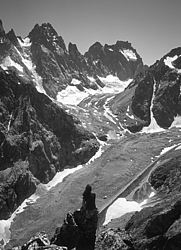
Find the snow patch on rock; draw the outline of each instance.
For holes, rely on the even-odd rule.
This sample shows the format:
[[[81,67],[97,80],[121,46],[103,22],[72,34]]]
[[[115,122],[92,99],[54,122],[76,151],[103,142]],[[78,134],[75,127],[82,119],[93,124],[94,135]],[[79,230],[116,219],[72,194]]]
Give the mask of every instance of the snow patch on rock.
[[[80,80],[73,78],[71,82],[71,84],[76,85],[78,85],[82,82]]]
[[[135,201],[129,201],[125,198],[120,198],[116,199],[113,203],[107,210],[105,220],[103,224],[104,225],[108,224],[112,219],[115,219],[120,217],[127,213],[132,212],[134,212],[142,210],[144,205],[149,201],[147,200],[155,195],[155,193],[153,192],[151,192],[148,198],[143,201],[144,202],[139,203]]]
[[[4,70],[6,70],[10,67],[15,67],[18,71],[23,72],[23,67],[19,64],[13,61],[10,56],[7,56],[7,57],[3,59],[2,63],[0,65]]]
[[[154,82],[153,90],[153,94],[151,102],[150,110],[151,112],[151,122],[149,126],[148,127],[144,127],[140,133],[153,133],[164,132],[165,130],[158,125],[153,115],[152,109],[153,107],[153,102],[155,95],[155,91],[156,85]]]
[[[69,175],[82,168],[83,166],[81,165],[76,166],[78,167],[73,168],[69,168],[65,169],[62,171],[57,173],[52,180],[48,183],[43,185],[47,190],[49,190],[53,187],[57,185],[57,184],[62,182],[65,177]]]
[[[170,128],[176,127],[177,128],[181,128],[181,116],[177,115],[174,119],[174,120]]]
[[[178,72],[177,73],[181,74],[181,69],[179,69],[175,68],[173,64],[172,63],[177,59],[179,59],[177,58],[181,56],[176,55],[172,57],[167,56],[164,60],[165,65],[172,69],[174,69]]]
[[[132,50],[128,49],[121,50],[120,48],[119,52],[121,52],[129,62],[129,60],[136,61],[137,60],[137,56],[136,55]]]
[[[21,47],[30,47],[31,45],[30,38],[28,37],[25,38],[21,40],[20,38],[17,38],[19,43]]]

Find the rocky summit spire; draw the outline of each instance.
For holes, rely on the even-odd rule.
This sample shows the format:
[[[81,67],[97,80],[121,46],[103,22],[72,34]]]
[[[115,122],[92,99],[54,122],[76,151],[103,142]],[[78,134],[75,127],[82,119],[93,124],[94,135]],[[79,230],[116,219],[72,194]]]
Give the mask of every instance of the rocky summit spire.
[[[54,236],[51,241],[52,243],[57,245],[60,246],[65,246],[69,248],[67,249],[71,249],[75,248],[77,250],[94,250],[96,235],[97,226],[98,218],[98,211],[96,207],[95,200],[96,196],[95,193],[92,193],[92,187],[88,184],[85,189],[83,193],[83,197],[82,206],[80,210],[76,210],[72,215],[72,213],[68,213],[61,227],[57,228]]]
[[[63,38],[60,36],[58,34],[51,24],[49,23],[43,23],[41,26],[38,24],[37,23],[29,34],[28,36],[31,40],[33,42],[37,44],[42,44],[48,48],[48,49],[53,50],[55,45],[56,48],[57,46],[61,47],[65,52],[66,48]]]

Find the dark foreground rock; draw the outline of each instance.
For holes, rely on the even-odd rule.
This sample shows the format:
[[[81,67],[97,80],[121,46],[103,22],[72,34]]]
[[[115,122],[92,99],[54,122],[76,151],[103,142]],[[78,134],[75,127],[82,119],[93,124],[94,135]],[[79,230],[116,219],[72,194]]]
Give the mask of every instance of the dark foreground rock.
[[[98,212],[95,203],[95,194],[91,192],[91,188],[88,184],[83,194],[83,201],[82,206],[80,210],[76,210],[73,214],[68,213],[66,218],[64,221],[63,225],[59,228],[57,228],[54,236],[51,241],[53,243],[57,245],[63,245],[67,246],[69,250],[73,249],[74,247],[78,250],[94,250],[95,241],[96,237],[97,224],[98,220]]]
[[[44,249],[51,250],[49,249],[56,250],[67,250],[67,247],[61,247],[56,245],[52,245],[49,240],[47,236],[44,232],[40,232],[42,233],[38,233],[33,237],[25,244],[21,247],[15,247],[11,249],[14,250],[31,250],[40,249],[40,250]]]

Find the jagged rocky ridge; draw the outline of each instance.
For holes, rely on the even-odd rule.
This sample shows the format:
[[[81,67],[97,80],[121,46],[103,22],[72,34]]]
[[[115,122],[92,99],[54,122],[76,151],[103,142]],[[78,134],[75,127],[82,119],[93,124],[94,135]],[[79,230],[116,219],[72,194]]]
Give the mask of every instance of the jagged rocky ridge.
[[[85,163],[95,154],[99,147],[99,145],[94,135],[84,129],[77,118],[67,114],[63,109],[45,95],[38,92],[31,82],[25,83],[12,72],[5,72],[0,70],[0,126],[1,130],[0,135],[0,178],[1,182],[0,187],[0,219],[7,219],[11,214],[22,202],[26,198],[35,192],[38,183],[48,183],[58,171],[63,170],[66,166],[73,167]]]
[[[70,42],[67,49],[62,37],[57,34],[53,27],[48,22],[41,25],[36,25],[25,39],[16,36],[13,30],[6,34],[1,23],[0,44],[0,65],[5,69],[11,67],[15,68],[19,75],[25,79],[33,79],[35,84],[39,89],[40,91],[44,91],[51,97],[56,99],[58,92],[63,90],[68,86],[75,86],[78,90],[83,91],[86,89],[93,89],[95,90],[104,86],[99,77],[104,76],[104,77],[111,74],[119,77],[120,80],[127,80],[133,77],[143,69],[143,63],[141,58],[129,42],[118,41],[113,45],[104,45],[104,46],[97,42],[91,46],[84,56],[79,52],[77,46],[71,43]]]
[[[163,128],[170,127],[176,116],[180,114],[180,57],[181,53],[180,48],[174,49],[149,68],[144,66],[142,60],[136,51],[129,42],[118,41],[113,45],[102,45],[98,42],[92,45],[87,52],[83,55],[79,52],[75,44],[69,43],[67,49],[62,37],[57,34],[53,27],[48,22],[41,25],[37,24],[25,39],[16,36],[14,31],[12,30],[6,34],[1,23],[0,42],[0,65],[4,70],[10,68],[16,71],[19,76],[25,81],[31,80],[38,90],[56,99],[59,93],[67,88],[67,91],[79,91],[83,93],[88,90],[97,90],[104,87],[105,83],[98,77],[105,77],[111,74],[119,77],[120,81],[134,78],[134,80],[123,93],[116,95],[109,104],[113,113],[117,116],[123,127],[133,132],[139,131],[144,127],[150,125],[152,112],[154,118],[159,126]]]

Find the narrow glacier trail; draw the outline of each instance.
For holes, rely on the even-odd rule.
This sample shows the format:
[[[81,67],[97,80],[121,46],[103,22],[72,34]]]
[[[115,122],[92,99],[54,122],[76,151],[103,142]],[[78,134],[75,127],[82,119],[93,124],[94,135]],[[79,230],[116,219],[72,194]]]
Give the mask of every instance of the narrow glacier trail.
[[[154,169],[156,165],[166,154],[171,152],[175,150],[180,150],[181,148],[181,143],[177,143],[179,144],[174,144],[171,146],[163,148],[158,156],[154,156],[156,160],[149,164],[145,170],[144,170],[129,183],[116,195],[106,204],[101,209],[99,215],[99,226],[103,225],[104,226],[108,224],[112,219],[115,219],[120,217],[130,212],[133,212],[140,211],[146,206],[151,206],[149,205],[152,201],[152,197],[154,197],[156,193],[154,189],[151,189],[151,191],[147,193],[147,197],[141,202],[140,203],[135,201],[131,198],[132,199],[129,198],[130,194],[135,192],[143,183],[147,182],[149,177],[151,173]]]
[[[35,193],[28,198],[24,200],[22,204],[15,210],[9,219],[5,220],[0,220],[0,240],[3,240],[5,246],[8,243],[11,237],[11,232],[10,228],[16,216],[17,216],[21,213],[29,206],[33,204],[44,194],[60,183],[63,182],[64,178],[71,174],[72,174],[81,169],[85,166],[87,166],[92,163],[98,158],[101,156],[104,151],[104,146],[108,144],[107,143],[100,141],[96,136],[96,138],[100,144],[99,150],[96,153],[86,164],[82,165],[78,165],[77,167],[73,168],[67,168],[60,172],[58,172],[50,182],[46,184],[39,184]]]

